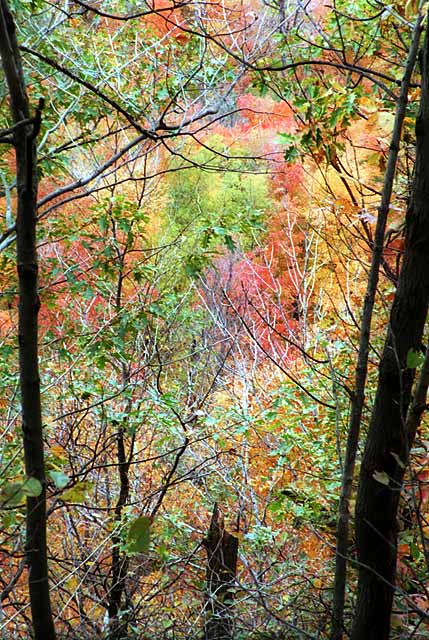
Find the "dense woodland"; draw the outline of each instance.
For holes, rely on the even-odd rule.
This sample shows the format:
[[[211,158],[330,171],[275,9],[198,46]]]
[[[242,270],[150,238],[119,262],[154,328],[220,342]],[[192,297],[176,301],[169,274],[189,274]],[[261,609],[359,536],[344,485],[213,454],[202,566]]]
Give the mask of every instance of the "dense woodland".
[[[428,2],[413,0],[0,0],[0,507],[0,637],[4,640],[317,640],[416,640],[429,637],[429,441],[426,393],[429,383],[428,311],[429,297],[429,73]]]

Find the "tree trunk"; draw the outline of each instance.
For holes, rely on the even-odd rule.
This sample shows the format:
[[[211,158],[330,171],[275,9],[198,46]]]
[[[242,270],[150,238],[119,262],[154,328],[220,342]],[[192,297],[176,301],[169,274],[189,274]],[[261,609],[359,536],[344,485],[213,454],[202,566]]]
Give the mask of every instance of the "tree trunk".
[[[385,346],[379,367],[379,377],[374,406],[361,468],[356,510],[356,537],[359,566],[359,577],[356,612],[351,636],[351,640],[386,640],[389,636],[397,557],[397,512],[403,477],[415,431],[406,427],[406,417],[411,397],[414,369],[407,366],[407,357],[410,351],[420,351],[428,308],[429,292],[429,150],[428,39],[427,33],[422,54],[422,85],[420,110],[416,123],[416,160],[412,196],[406,219],[406,236],[403,262],[391,314]]]
[[[121,640],[127,637],[128,620],[126,614],[121,620],[122,600],[125,589],[125,581],[128,574],[129,563],[127,555],[120,550],[121,539],[119,531],[112,538],[112,576],[109,597],[108,611],[109,619],[109,640]],[[115,526],[120,527],[123,509],[128,502],[129,494],[129,480],[128,476],[129,464],[126,458],[123,427],[120,426],[117,436],[117,455],[120,480],[120,494],[115,509]]]
[[[215,504],[208,534],[203,543],[206,549],[208,558],[207,577],[206,620],[204,631],[204,640],[231,640],[233,636],[233,624],[232,611],[234,594],[231,588],[236,576],[238,549],[238,539],[225,530],[223,516]]]
[[[355,466],[365,394],[365,388],[367,376],[371,323],[381,264],[383,256],[384,238],[391,198],[404,118],[405,118],[409,86],[417,55],[422,28],[421,24],[422,18],[420,13],[417,18],[396,108],[395,120],[392,135],[375,233],[370,270],[363,308],[353,397],[351,405],[338,515],[336,538],[336,551],[332,619],[331,640],[341,640],[344,632],[344,613],[349,541],[350,502],[352,494]]]
[[[124,613],[122,601],[125,593],[125,600],[127,599],[126,588],[126,580],[129,568],[129,560],[127,554],[120,550],[121,541],[120,530],[124,507],[128,504],[130,490],[129,471],[135,438],[132,439],[128,460],[126,455],[125,442],[125,430],[123,424],[119,424],[117,436],[117,459],[120,489],[115,508],[115,520],[114,524],[116,533],[112,537],[112,548],[111,583],[108,606],[109,626],[109,640],[122,640],[128,637],[128,613]],[[121,313],[124,273],[124,262],[127,246],[123,251],[119,251],[116,234],[116,228],[114,225],[112,230],[114,235],[119,267],[115,305],[117,315]],[[121,381],[124,389],[129,383],[129,371],[127,365],[123,363]],[[126,402],[125,413],[130,416],[132,402],[129,398]]]
[[[39,497],[27,497],[26,535],[26,556],[29,573],[29,591],[35,640],[55,640],[55,635],[50,602],[46,539],[46,490],[39,373],[38,366],[38,313],[40,304],[38,294],[38,273],[36,241],[37,166],[35,141],[40,125],[42,104],[40,104],[35,117],[30,119],[30,112],[13,18],[9,10],[6,0],[0,0],[0,54],[10,95],[10,102],[14,125],[11,141],[15,148],[17,181],[17,220],[16,225],[17,247],[17,266],[19,285],[19,362],[23,441],[26,475],[40,481],[42,489]]]

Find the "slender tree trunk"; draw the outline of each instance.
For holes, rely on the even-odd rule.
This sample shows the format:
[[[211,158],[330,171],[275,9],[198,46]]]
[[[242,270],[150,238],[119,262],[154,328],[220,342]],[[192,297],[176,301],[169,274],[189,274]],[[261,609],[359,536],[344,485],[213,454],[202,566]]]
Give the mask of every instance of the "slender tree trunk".
[[[121,525],[124,507],[128,504],[130,490],[129,471],[134,444],[134,438],[132,440],[128,458],[126,453],[125,442],[125,432],[124,427],[121,423],[118,427],[117,440],[117,459],[119,479],[119,495],[115,508],[115,527],[116,533],[112,537],[111,585],[109,595],[108,609],[109,623],[109,640],[122,640],[127,638],[128,628],[128,615],[123,613],[123,597],[126,592],[126,580],[129,568],[129,560],[127,554],[120,550],[121,540],[119,529]],[[116,228],[113,223],[112,231],[116,242],[119,270],[116,294],[116,301],[115,306],[117,315],[121,312],[122,303],[124,260],[127,246],[122,253],[118,247],[116,235]],[[125,388],[129,381],[129,372],[126,364],[122,364],[122,386]],[[131,409],[131,402],[129,398],[126,402],[125,414],[129,416]]]
[[[280,21],[280,29],[279,29],[282,34],[286,34],[287,32],[286,17],[286,13],[285,0],[279,0],[279,8],[278,6]]]
[[[112,537],[112,576],[109,597],[108,613],[109,615],[109,636],[110,640],[121,640],[127,637],[127,620],[121,620],[120,614],[122,607],[122,600],[125,587],[125,582],[128,572],[129,564],[127,555],[121,552],[120,547],[121,540],[119,534]],[[129,466],[126,456],[124,438],[124,430],[120,426],[117,437],[117,455],[120,483],[120,494],[115,509],[115,526],[119,527],[121,523],[123,508],[127,504],[129,496],[129,480],[128,476]]]
[[[371,323],[374,304],[383,252],[385,230],[390,204],[403,124],[405,116],[409,86],[418,51],[421,32],[421,15],[418,14],[397,104],[394,124],[383,187],[381,202],[378,212],[371,263],[362,315],[358,355],[355,376],[354,394],[351,405],[338,514],[336,538],[335,578],[334,583],[331,640],[341,640],[343,636],[344,622],[345,592],[347,577],[347,564],[349,544],[350,501],[352,493],[356,456],[363,408],[367,375]]]
[[[406,219],[406,236],[403,262],[391,314],[385,346],[379,367],[379,377],[374,406],[361,468],[356,509],[356,536],[359,567],[359,578],[356,611],[351,636],[352,640],[387,640],[389,636],[397,557],[397,513],[404,472],[415,433],[414,427],[407,428],[406,416],[409,407],[415,370],[406,366],[409,350],[420,351],[428,309],[429,297],[429,106],[428,64],[429,60],[428,39],[427,33],[422,55],[422,83],[420,111],[416,123],[416,161],[412,196]]]
[[[233,625],[232,610],[234,595],[231,588],[236,576],[238,549],[238,539],[225,530],[223,517],[216,503],[215,505],[208,534],[203,543],[206,549],[208,558],[207,573],[207,613],[204,631],[204,640],[232,640],[233,634]]]
[[[18,45],[16,39],[14,22],[6,1],[0,0],[0,54],[9,90],[11,110],[15,127],[12,140],[16,155],[17,189],[17,265],[19,284],[19,361],[23,440],[26,475],[35,478],[41,483],[42,489],[39,497],[27,497],[26,537],[26,556],[29,573],[29,590],[35,640],[55,640],[55,633],[51,610],[49,588],[46,537],[46,490],[39,373],[38,366],[38,313],[40,304],[38,294],[38,273],[36,241],[37,166],[35,140],[40,127],[41,103],[35,117],[31,119]]]

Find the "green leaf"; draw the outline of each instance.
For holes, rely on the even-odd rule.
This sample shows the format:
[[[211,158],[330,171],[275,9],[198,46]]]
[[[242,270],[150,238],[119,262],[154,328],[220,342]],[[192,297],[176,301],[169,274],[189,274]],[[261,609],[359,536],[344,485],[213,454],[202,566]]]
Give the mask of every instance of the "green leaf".
[[[284,154],[284,158],[286,162],[291,163],[295,162],[300,156],[299,149],[295,146],[290,146],[285,152]]]
[[[128,533],[127,546],[128,551],[131,552],[141,553],[147,551],[149,547],[150,537],[150,530],[152,519],[148,516],[141,516],[132,522]]]
[[[414,369],[418,367],[423,363],[424,359],[424,355],[421,353],[411,349],[408,351],[406,364],[408,369]]]
[[[414,560],[418,560],[421,555],[420,549],[419,548],[414,541],[410,541],[410,545],[411,555],[413,559]]]
[[[36,497],[40,495],[42,491],[42,486],[41,482],[37,479],[33,477],[28,477],[22,486],[22,492],[25,496],[32,497]]]
[[[1,498],[3,505],[9,507],[18,505],[21,501],[23,497],[22,488],[21,483],[6,483],[1,489]]]
[[[162,627],[163,625],[164,629],[170,629],[174,624],[172,620],[163,620],[162,623]]]
[[[279,144],[285,144],[289,145],[294,143],[295,142],[297,137],[296,134],[294,134],[283,132],[278,132],[276,142]]]
[[[64,488],[68,483],[70,479],[68,475],[60,471],[50,471],[49,474],[50,477],[53,481],[56,487],[60,489]]]
[[[382,471],[374,471],[373,476],[374,480],[375,480],[381,484],[386,485],[384,486],[389,486],[390,480],[389,476],[386,472]]]
[[[226,234],[224,238],[224,241],[226,246],[231,252],[235,250],[236,246],[234,241],[230,234]]]
[[[87,498],[87,493],[90,487],[90,483],[87,481],[81,481],[76,483],[76,485],[72,487],[63,493],[61,497],[63,501],[74,503],[80,503],[84,502]]]

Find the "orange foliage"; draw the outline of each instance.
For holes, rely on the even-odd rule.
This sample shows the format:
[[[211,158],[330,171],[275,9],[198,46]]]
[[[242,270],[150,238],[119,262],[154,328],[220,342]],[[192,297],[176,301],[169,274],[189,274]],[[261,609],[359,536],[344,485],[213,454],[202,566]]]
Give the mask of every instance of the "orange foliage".
[[[155,34],[161,38],[168,36],[168,38],[173,38],[179,43],[183,43],[187,41],[189,37],[181,27],[182,26],[186,27],[186,22],[184,19],[183,12],[173,6],[170,0],[155,0],[153,3],[154,13],[144,18],[145,24],[149,26],[154,30]]]

